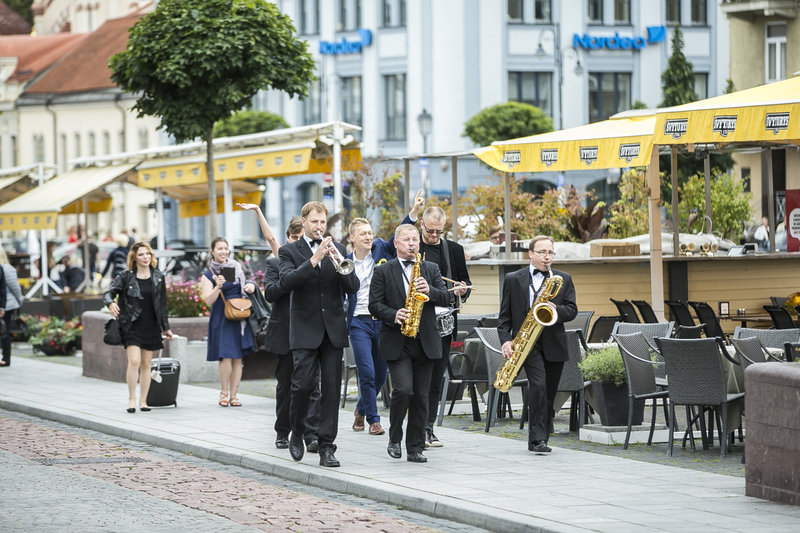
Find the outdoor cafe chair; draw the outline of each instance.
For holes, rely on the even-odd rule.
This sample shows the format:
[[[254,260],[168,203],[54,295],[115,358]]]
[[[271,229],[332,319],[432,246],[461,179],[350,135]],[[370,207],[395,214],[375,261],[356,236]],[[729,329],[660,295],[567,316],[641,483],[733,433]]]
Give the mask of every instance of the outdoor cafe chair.
[[[342,374],[343,378],[341,396],[341,407],[344,408],[346,404],[348,388],[348,384],[352,374],[357,376],[357,369],[354,358],[354,357],[351,345],[344,348],[343,357],[343,370]]]
[[[654,340],[657,337],[671,337],[675,322],[649,323],[635,323],[637,324],[619,322],[614,325],[612,332],[612,336],[615,334],[622,335],[626,335],[639,332],[643,334],[651,348],[657,350]]]
[[[615,323],[625,321],[625,317],[620,315],[614,316],[603,315],[595,319],[588,337],[587,343],[604,343],[609,341]]]
[[[660,322],[654,311],[650,303],[644,300],[630,300],[637,308],[642,318],[645,323],[655,323]]]
[[[697,339],[701,338],[705,328],[705,323],[702,323],[695,326],[689,326],[677,325],[674,334],[674,338],[693,339]]]
[[[800,359],[800,342],[788,342],[784,344],[785,356],[785,362],[793,362]]]
[[[651,445],[656,423],[657,399],[661,398],[666,413],[668,390],[663,390],[656,382],[654,366],[665,366],[662,361],[653,361],[651,355],[652,347],[643,333],[637,332],[628,334],[615,333],[611,335],[617,343],[623,360],[627,379],[628,397],[628,416],[625,443],[622,449],[627,449],[629,443],[634,410],[634,404],[636,400],[652,400],[652,412],[649,436],[647,444]]]
[[[797,327],[790,313],[783,307],[768,305],[763,305],[763,309],[767,311],[771,318],[775,329],[791,329]]]
[[[587,311],[579,311],[575,318],[564,323],[565,330],[576,329],[580,330],[584,339],[588,336],[589,325],[594,312],[592,309]]]
[[[757,337],[766,348],[782,349],[786,342],[795,342],[800,341],[800,328],[784,329],[761,329],[736,327],[733,334],[733,338]]]
[[[669,420],[669,456],[673,455],[673,443],[675,424],[675,405],[710,407],[718,407],[721,412],[718,423],[720,442],[720,455],[723,459],[731,442],[728,427],[727,415],[729,404],[744,397],[744,393],[727,393],[726,384],[722,366],[722,352],[726,349],[721,340],[716,338],[694,339],[679,339],[657,338],[656,342],[665,361],[669,382],[670,415]]]
[[[625,322],[638,323],[640,322],[638,315],[633,304],[627,299],[623,300],[616,300],[612,298],[609,298],[612,303],[617,307],[619,314],[625,317]]]
[[[479,353],[483,349],[475,350],[477,346],[472,343],[468,343],[467,339],[477,337],[474,331],[465,339],[464,352],[451,352],[446,361],[446,371],[444,377],[444,382],[439,407],[437,425],[441,427],[447,400],[447,395],[451,384],[457,384],[462,391],[465,385],[469,391],[474,422],[482,421],[478,400],[480,396],[476,385],[483,384],[491,387],[485,370],[483,356]],[[459,396],[457,391],[451,401],[448,415],[452,415],[456,400]],[[475,353],[466,353],[468,350]]]
[[[735,354],[737,359],[736,364],[739,364],[743,370],[752,364],[759,363],[764,363],[771,360],[781,362],[781,360],[771,355],[766,349],[757,337],[747,337],[745,338],[731,339],[731,343],[735,350]]]
[[[783,307],[786,302],[788,298],[784,296],[785,297],[781,297],[771,296],[770,298],[771,304],[772,306]]]
[[[685,303],[679,300],[665,300],[665,303],[669,308],[676,323],[682,326],[694,326],[695,322],[691,315],[691,312]]]
[[[567,347],[569,358],[564,364],[557,390],[557,392],[567,392],[571,393],[570,405],[569,426],[570,431],[578,431],[583,425],[586,418],[585,390],[590,382],[585,380],[579,365],[584,356],[582,332],[578,329],[566,329],[566,335]],[[525,417],[523,415],[521,429],[524,424]],[[553,406],[557,410],[561,406]]]
[[[485,315],[481,314],[460,314],[457,315],[457,327],[456,340],[461,341],[470,336],[475,328],[479,326],[480,322]]]
[[[718,337],[724,340],[728,340],[722,329],[714,309],[705,302],[690,301],[689,304],[694,310],[699,320],[705,324],[705,328],[704,330],[707,338],[711,338]]]
[[[490,427],[494,425],[501,399],[510,407],[510,401],[507,393],[501,393],[493,386],[497,372],[504,362],[498,333],[496,328],[478,328],[474,331],[483,344],[486,362],[487,378],[489,385],[487,399],[487,411],[485,432],[489,431]],[[525,404],[527,397],[527,387],[528,383],[523,368],[518,375],[513,385],[522,387],[523,405],[523,412],[525,412]]]

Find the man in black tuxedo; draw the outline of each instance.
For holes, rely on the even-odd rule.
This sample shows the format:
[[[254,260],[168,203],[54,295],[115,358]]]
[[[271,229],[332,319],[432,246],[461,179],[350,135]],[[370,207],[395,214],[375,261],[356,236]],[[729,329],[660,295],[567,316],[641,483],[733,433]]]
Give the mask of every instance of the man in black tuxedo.
[[[407,460],[413,462],[428,462],[422,452],[425,446],[425,430],[431,374],[434,361],[442,357],[441,339],[436,329],[434,306],[447,305],[449,295],[437,266],[433,263],[423,261],[420,266],[420,276],[414,280],[416,290],[428,296],[429,300],[423,304],[418,333],[414,339],[401,334],[401,326],[408,316],[409,311],[405,306],[416,253],[419,248],[419,234],[413,225],[401,224],[395,231],[394,243],[397,251],[397,258],[376,267],[374,271],[369,294],[369,312],[382,321],[380,332],[380,357],[387,361],[392,381],[388,454],[398,460],[402,455],[400,444],[403,436],[403,421],[408,410],[408,423],[406,437]]]
[[[264,291],[265,299],[273,305],[267,326],[265,350],[277,356],[276,377],[276,419],[274,427],[277,434],[275,444],[280,450],[289,448],[290,418],[290,392],[293,369],[293,360],[290,352],[289,343],[290,300],[289,293],[280,282],[280,258],[276,255],[266,261]],[[306,429],[303,436],[307,451],[312,452],[318,451],[317,428],[319,424],[319,404],[320,392],[318,386],[312,394],[308,417],[305,422]],[[303,232],[302,217],[296,216],[291,219],[286,232],[287,242],[292,243],[302,238]]]
[[[530,308],[540,293],[546,276],[559,274],[564,280],[560,290],[550,302],[556,306],[557,319],[554,324],[543,328],[542,332],[523,365],[528,379],[529,437],[528,450],[539,453],[550,452],[551,448],[547,444],[554,414],[553,405],[564,362],[569,359],[563,323],[573,319],[577,314],[575,289],[570,274],[550,268],[555,255],[553,239],[546,236],[537,236],[532,239],[529,246],[530,267],[507,274],[504,281],[497,329],[505,359],[512,355],[512,341],[522,325]]]
[[[343,294],[355,294],[360,286],[355,273],[340,275],[328,256],[335,247],[343,258],[346,252],[342,245],[333,241],[331,237],[322,238],[326,228],[327,208],[320,202],[308,202],[301,210],[304,231],[303,238],[279,248],[281,284],[290,292],[290,312],[289,341],[294,367],[292,378],[290,412],[291,432],[289,447],[292,458],[298,462],[304,456],[303,437],[311,396],[316,386],[317,371],[321,374],[320,424],[318,430],[320,465],[330,467],[341,466],[334,454],[336,447],[334,443],[337,433],[343,349],[348,343]]]

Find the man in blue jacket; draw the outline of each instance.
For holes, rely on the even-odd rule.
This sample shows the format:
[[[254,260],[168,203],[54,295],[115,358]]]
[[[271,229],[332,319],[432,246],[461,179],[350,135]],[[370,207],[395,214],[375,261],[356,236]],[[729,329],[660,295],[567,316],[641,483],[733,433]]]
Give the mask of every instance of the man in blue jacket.
[[[395,250],[392,239],[385,241],[379,238],[374,238],[370,222],[364,218],[356,218],[349,224],[349,236],[354,249],[347,257],[354,261],[355,271],[360,283],[358,292],[348,298],[347,320],[350,339],[357,370],[359,395],[354,414],[353,431],[365,431],[365,419],[369,426],[369,435],[381,435],[385,433],[380,423],[380,416],[377,409],[377,393],[383,386],[387,373],[387,362],[380,359],[378,350],[381,322],[376,318],[372,317],[368,308],[370,287],[375,266],[395,258]]]

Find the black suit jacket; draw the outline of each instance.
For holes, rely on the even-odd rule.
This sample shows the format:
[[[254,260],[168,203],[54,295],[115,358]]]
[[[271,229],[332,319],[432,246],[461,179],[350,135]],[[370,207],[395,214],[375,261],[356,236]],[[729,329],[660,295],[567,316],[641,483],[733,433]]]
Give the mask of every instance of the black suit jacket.
[[[324,258],[315,269],[309,260],[312,253],[305,239],[300,239],[279,248],[280,266],[280,280],[285,290],[290,291],[290,310],[289,343],[290,349],[315,349],[321,345],[326,332],[334,348],[343,348],[349,345],[346,323],[346,315],[343,302],[344,294],[355,294],[360,286],[354,271],[346,276],[338,274],[329,258]],[[343,245],[333,242],[343,257],[347,254]]]
[[[265,299],[272,304],[272,309],[267,326],[265,348],[266,352],[283,355],[290,353],[289,342],[290,299],[289,293],[280,282],[280,257],[271,257],[266,263],[264,290]]]
[[[530,279],[529,266],[508,274],[505,277],[502,291],[501,304],[497,329],[501,343],[512,341],[522,325],[530,307],[529,302],[529,291]],[[575,289],[570,275],[562,271],[552,269],[553,275],[559,275],[565,280],[558,294],[550,302],[556,305],[557,313],[557,320],[555,324],[545,327],[537,343],[542,343],[543,352],[546,360],[552,362],[567,361],[569,357],[567,349],[564,323],[576,317],[578,311],[575,299]]]
[[[396,258],[375,268],[370,286],[369,305],[370,313],[382,321],[380,333],[379,356],[385,360],[394,360],[399,358],[405,339],[401,332],[401,327],[394,322],[397,310],[404,307],[407,295],[400,261]],[[430,359],[438,359],[442,357],[442,341],[436,329],[434,306],[447,306],[449,296],[437,265],[423,261],[420,268],[420,274],[430,285],[429,301],[424,304],[418,334],[425,355]]]

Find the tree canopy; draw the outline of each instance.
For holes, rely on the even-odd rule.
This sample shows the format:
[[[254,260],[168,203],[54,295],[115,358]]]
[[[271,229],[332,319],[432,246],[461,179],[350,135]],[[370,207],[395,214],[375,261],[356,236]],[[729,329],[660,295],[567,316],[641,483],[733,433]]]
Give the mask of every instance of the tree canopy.
[[[467,137],[478,146],[489,146],[492,142],[529,136],[553,131],[553,121],[542,110],[532,105],[518,102],[508,102],[483,109],[467,121],[463,135]]]
[[[667,68],[661,75],[662,84],[663,100],[660,107],[669,107],[696,101],[698,97],[694,90],[694,81],[693,64],[687,60],[683,52],[684,44],[682,33],[677,25],[672,35],[672,54],[669,59]]]
[[[229,117],[218,122],[214,125],[213,134],[215,138],[220,137],[234,136],[275,130],[289,127],[288,123],[280,116],[266,111],[244,110],[235,113]]]

